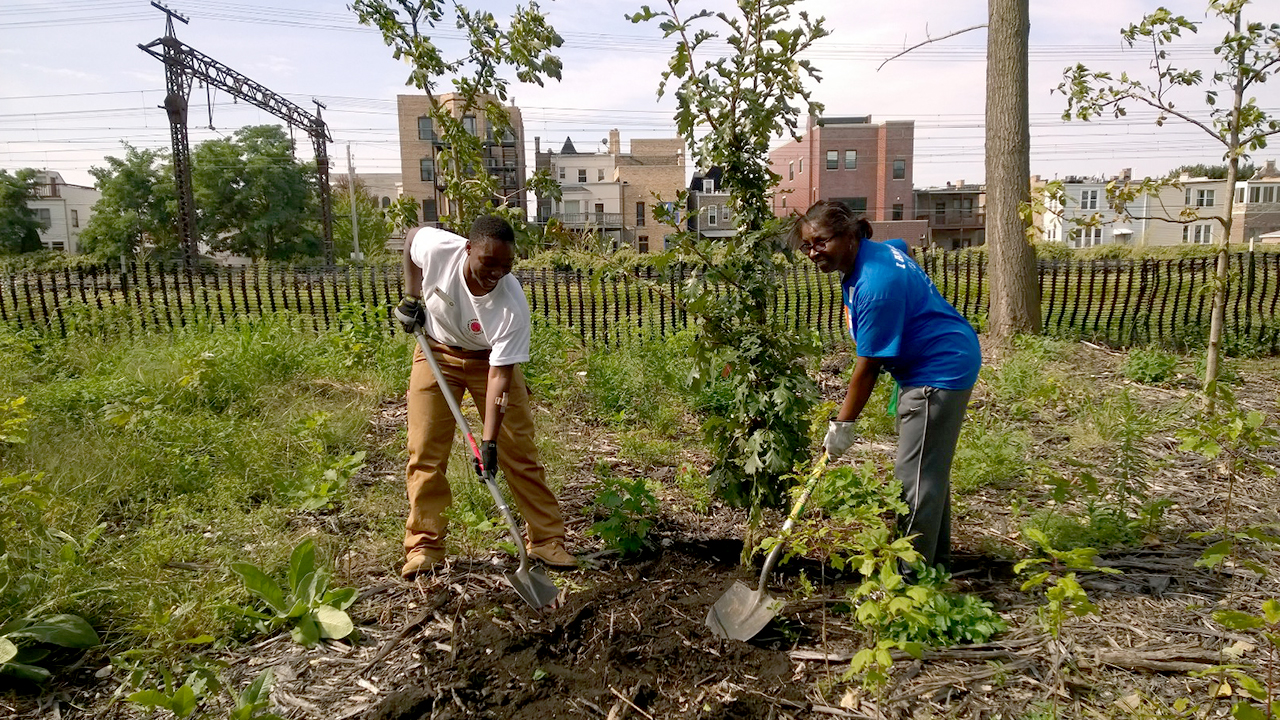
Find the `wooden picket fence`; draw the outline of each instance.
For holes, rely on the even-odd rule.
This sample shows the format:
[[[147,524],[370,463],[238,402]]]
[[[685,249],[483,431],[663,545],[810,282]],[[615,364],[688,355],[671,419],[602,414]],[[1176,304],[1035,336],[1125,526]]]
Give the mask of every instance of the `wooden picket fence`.
[[[188,326],[219,324],[284,311],[317,331],[338,327],[350,305],[387,309],[404,293],[399,265],[308,267],[267,264],[239,268],[207,266],[195,267],[146,262],[15,273],[0,279],[0,322],[14,328],[66,334],[80,332],[169,332]],[[1208,334],[1213,258],[1117,260],[1040,260],[1038,272],[1045,333],[1120,347],[1152,343],[1180,350],[1203,346]],[[647,337],[664,336],[688,326],[690,319],[675,301],[685,272],[641,268],[626,274],[583,270],[518,269],[532,312],[577,333],[586,347],[619,346]],[[1239,352],[1280,352],[1280,254],[1241,253],[1231,256],[1225,339],[1229,349]],[[810,263],[800,263],[781,285],[772,307],[793,330],[815,329],[828,341],[843,339],[846,334],[838,277],[817,272]],[[916,256],[945,297],[980,330],[986,324],[988,276],[983,255],[929,250]],[[389,334],[395,330],[388,313],[382,313]]]

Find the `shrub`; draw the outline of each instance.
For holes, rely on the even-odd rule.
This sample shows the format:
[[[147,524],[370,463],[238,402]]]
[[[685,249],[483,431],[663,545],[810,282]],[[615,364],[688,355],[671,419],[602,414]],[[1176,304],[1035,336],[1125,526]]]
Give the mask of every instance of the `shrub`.
[[[658,501],[642,477],[631,481],[606,476],[601,482],[593,503],[594,510],[605,513],[605,518],[592,525],[591,532],[602,539],[608,547],[617,550],[623,555],[635,554],[644,549],[648,532],[658,511]]]
[[[1123,374],[1129,379],[1143,384],[1158,385],[1166,383],[1175,376],[1178,359],[1173,355],[1157,348],[1139,348],[1128,352],[1122,367]]]

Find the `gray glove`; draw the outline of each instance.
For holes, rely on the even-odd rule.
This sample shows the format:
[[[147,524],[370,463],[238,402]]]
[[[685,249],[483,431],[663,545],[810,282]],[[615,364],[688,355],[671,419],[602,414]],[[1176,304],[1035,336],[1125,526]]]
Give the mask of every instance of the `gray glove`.
[[[844,454],[853,443],[855,439],[854,422],[833,421],[829,422],[828,431],[823,442],[823,446],[831,458],[835,458]]]

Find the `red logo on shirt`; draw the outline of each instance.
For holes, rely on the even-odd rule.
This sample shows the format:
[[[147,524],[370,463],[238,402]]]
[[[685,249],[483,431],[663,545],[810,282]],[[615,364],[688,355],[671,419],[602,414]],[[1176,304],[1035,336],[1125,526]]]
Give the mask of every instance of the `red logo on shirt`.
[[[477,334],[482,334],[482,328],[480,323],[478,319],[472,319],[469,324],[469,328],[472,333]]]

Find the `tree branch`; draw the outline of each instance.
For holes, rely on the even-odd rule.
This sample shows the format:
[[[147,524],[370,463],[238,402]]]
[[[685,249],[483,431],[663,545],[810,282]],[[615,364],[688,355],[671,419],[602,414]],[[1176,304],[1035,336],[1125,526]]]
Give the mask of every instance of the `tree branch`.
[[[952,32],[937,38],[931,38],[906,49],[884,60],[877,68],[877,72],[881,69],[889,62],[895,59],[903,56],[919,48],[932,43],[937,42],[971,31],[979,29],[986,28],[987,24],[984,23]]]

